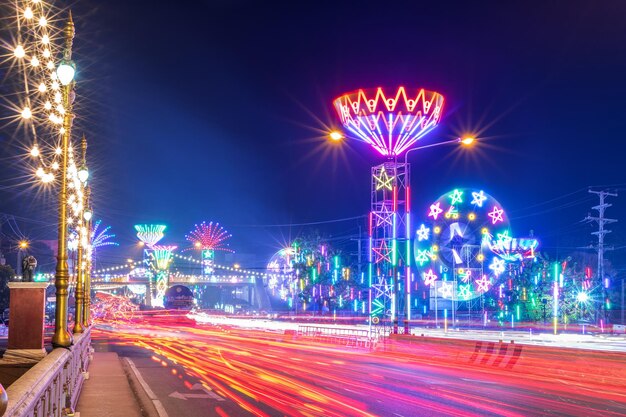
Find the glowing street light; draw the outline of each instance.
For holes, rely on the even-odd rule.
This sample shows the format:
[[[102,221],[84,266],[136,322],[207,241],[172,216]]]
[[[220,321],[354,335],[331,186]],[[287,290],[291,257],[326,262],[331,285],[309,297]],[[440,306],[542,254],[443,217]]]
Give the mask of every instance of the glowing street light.
[[[471,136],[466,136],[468,137],[460,138],[459,137],[459,142],[466,146],[470,146],[474,143],[476,139],[475,138]]]
[[[73,89],[74,85],[73,81],[75,70],[75,66],[71,59],[74,34],[75,34],[71,13],[64,30],[65,40],[64,57],[56,72],[59,79],[63,86],[59,101],[63,103],[64,112],[62,120],[64,130],[61,139],[61,180],[59,186],[58,252],[55,276],[56,298],[55,321],[55,330],[52,340],[52,346],[67,348],[72,344],[72,338],[68,330],[68,297],[69,273],[67,259],[67,220],[68,164],[69,144],[71,137],[71,129],[74,116],[72,111],[74,96]],[[47,23],[43,17],[39,21],[41,26],[45,26]]]
[[[24,240],[23,240],[19,242],[19,248],[22,249],[27,249],[29,246],[29,242]]]
[[[67,86],[73,81],[76,69],[74,61],[63,59],[59,65],[56,72],[57,76],[59,80],[63,86]]]
[[[345,138],[344,134],[339,131],[335,130],[329,133],[329,139],[335,142],[338,142]]]

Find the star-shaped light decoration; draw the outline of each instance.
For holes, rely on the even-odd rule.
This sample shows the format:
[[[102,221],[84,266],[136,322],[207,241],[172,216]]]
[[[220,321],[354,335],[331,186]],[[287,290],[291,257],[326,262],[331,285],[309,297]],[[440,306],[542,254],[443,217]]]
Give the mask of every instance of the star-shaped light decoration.
[[[379,189],[385,188],[389,190],[392,190],[392,184],[395,177],[393,176],[390,177],[387,173],[384,167],[383,167],[380,172],[379,176],[374,175],[374,179],[377,181],[376,186],[376,190],[381,190]]]
[[[445,298],[452,298],[452,293],[453,287],[451,283],[446,282],[442,282],[442,283],[441,287],[436,291],[440,292],[442,297]]]
[[[451,194],[448,196],[451,200],[451,205],[454,205],[458,203],[462,203],[463,201],[462,199],[463,191],[461,191],[457,189],[455,189],[452,194]]]
[[[437,203],[431,205],[430,207],[430,211],[428,215],[428,217],[433,217],[434,220],[437,220],[438,216],[444,211],[440,207],[441,202],[437,202]]]
[[[472,294],[471,289],[471,284],[468,284],[464,285],[460,285],[458,294],[460,298],[462,298],[466,300],[470,298]]]
[[[381,208],[380,212],[372,212],[376,217],[376,226],[379,227],[382,225],[386,224],[392,226],[393,224],[393,212],[389,210],[389,208],[387,204],[383,204]]]
[[[473,199],[471,202],[472,205],[475,205],[479,207],[482,207],[483,203],[487,198],[484,194],[484,193],[483,189],[479,192],[472,192],[472,195]]]
[[[416,262],[421,266],[430,261],[430,255],[428,251],[429,250],[419,250],[418,248],[416,258]]]
[[[506,230],[502,233],[498,233],[497,236],[497,240],[502,243],[503,247],[505,247],[505,248],[509,247],[511,242],[513,238],[509,236],[509,232],[510,231]]]
[[[503,216],[504,210],[499,208],[496,206],[494,206],[492,211],[488,213],[488,216],[492,218],[492,224],[496,224],[498,222],[503,222]]]
[[[438,278],[439,277],[435,274],[434,274],[432,269],[429,269],[429,271],[424,273],[423,272],[423,277],[425,285],[429,286],[433,284]]]
[[[381,242],[379,247],[374,247],[372,248],[373,252],[377,255],[375,263],[379,263],[383,261],[391,262],[390,253],[391,252],[384,238]]]
[[[422,224],[418,230],[417,229],[416,233],[418,237],[418,241],[428,240],[430,231],[430,228],[426,228],[424,224]]]
[[[490,268],[496,276],[498,276],[505,271],[505,261],[496,257],[494,257],[492,262],[489,266],[489,270]]]
[[[481,279],[475,281],[475,282],[478,286],[478,291],[485,292],[489,291],[490,281],[485,274],[483,275]]]

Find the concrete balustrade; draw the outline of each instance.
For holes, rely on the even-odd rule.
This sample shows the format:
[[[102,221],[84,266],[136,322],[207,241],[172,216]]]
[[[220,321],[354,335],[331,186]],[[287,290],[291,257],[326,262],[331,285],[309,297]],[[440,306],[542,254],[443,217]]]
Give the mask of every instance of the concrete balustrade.
[[[7,388],[8,402],[7,408],[3,415],[5,417],[56,417],[71,416],[78,399],[83,383],[88,377],[87,371],[91,355],[91,336],[89,327],[83,334],[75,335],[74,344],[68,349],[58,348],[54,350]]]

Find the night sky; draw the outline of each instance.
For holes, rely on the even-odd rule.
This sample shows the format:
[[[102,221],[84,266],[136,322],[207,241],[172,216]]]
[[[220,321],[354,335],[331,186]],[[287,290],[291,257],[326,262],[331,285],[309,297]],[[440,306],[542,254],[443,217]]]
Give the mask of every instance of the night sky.
[[[160,2],[79,0],[73,7],[77,29],[74,58],[78,66],[79,129],[87,134],[97,217],[112,226],[122,247],[110,255],[125,258],[123,247],[135,242],[132,224],[159,221],[170,225],[164,242],[184,243],[184,234],[202,220],[218,221],[233,234],[231,245],[237,252],[269,255],[297,234],[314,228],[346,244],[366,221],[360,219],[309,226],[274,227],[270,225],[310,223],[363,216],[369,209],[370,167],[384,160],[366,145],[350,139],[339,147],[324,140],[324,131],[339,124],[331,101],[342,93],[361,88],[406,86],[438,91],[447,98],[440,126],[422,140],[424,144],[455,138],[464,133],[476,133],[480,140],[476,149],[464,150],[446,146],[411,153],[414,216],[420,216],[437,197],[455,187],[481,187],[499,200],[510,215],[514,234],[526,235],[532,228],[546,250],[561,255],[592,242],[592,226],[580,222],[598,199],[585,191],[590,186],[604,186],[623,191],[606,214],[621,220],[606,241],[618,247],[626,245],[626,171],[622,162],[626,151],[626,3],[619,1],[344,2],[298,1],[279,3],[237,0]],[[24,200],[4,191],[0,211],[35,218],[33,202],[24,210]],[[15,146],[4,140],[3,153],[15,154]],[[4,168],[4,178],[22,175]],[[607,256],[615,261],[625,252],[617,251]]]

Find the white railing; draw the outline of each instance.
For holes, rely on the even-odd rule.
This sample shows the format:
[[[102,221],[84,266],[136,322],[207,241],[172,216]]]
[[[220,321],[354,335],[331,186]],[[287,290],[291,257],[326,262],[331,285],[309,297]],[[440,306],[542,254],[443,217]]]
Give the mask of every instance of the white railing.
[[[59,348],[55,349],[7,388],[8,405],[3,417],[60,417],[72,415],[87,373],[87,368],[90,361],[91,337],[89,328],[83,334],[74,336],[74,344],[68,349]]]
[[[368,330],[364,329],[333,327],[329,327],[306,325],[299,325],[296,335],[298,336],[311,337],[316,340],[326,343],[340,344],[349,347],[362,347],[374,349],[378,340],[377,335],[371,334]]]

